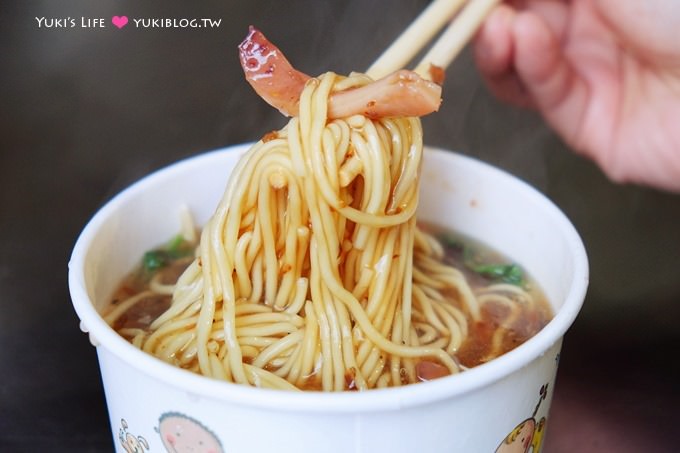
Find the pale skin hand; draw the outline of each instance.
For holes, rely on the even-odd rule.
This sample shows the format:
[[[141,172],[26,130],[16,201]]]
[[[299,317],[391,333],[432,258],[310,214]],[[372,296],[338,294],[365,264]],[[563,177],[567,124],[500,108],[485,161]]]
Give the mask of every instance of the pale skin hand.
[[[528,0],[504,3],[493,11],[476,36],[474,51],[477,64],[492,92],[502,99],[521,105],[535,107],[572,148],[596,161],[611,180],[647,185],[680,193],[680,0]]]

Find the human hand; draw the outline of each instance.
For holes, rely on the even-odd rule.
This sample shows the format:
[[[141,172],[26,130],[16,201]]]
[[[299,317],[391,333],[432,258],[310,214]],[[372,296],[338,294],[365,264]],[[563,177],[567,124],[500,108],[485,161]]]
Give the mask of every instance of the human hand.
[[[632,182],[680,192],[680,41],[678,37],[680,22],[680,2],[668,0],[525,0],[508,2],[496,8],[483,25],[475,39],[474,54],[479,68],[492,92],[504,100],[538,109],[547,121],[572,148],[596,161],[612,181]]]

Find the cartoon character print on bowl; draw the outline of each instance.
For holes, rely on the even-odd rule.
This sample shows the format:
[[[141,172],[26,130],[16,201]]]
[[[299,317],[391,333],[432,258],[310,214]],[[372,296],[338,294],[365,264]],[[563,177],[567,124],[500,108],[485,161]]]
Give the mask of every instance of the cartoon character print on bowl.
[[[121,419],[121,426],[119,429],[119,434],[118,438],[122,446],[127,453],[144,453],[145,449],[149,451],[149,445],[146,439],[142,436],[136,436],[128,432],[128,424],[125,419]]]
[[[175,453],[189,452],[196,453],[224,453],[221,443],[215,434],[198,421],[184,414],[177,412],[168,412],[161,415],[159,419],[159,425],[155,429],[160,435],[163,445],[168,452]]]
[[[535,408],[531,417],[519,423],[506,437],[496,449],[494,453],[539,453],[541,450],[545,428],[546,418],[542,417],[537,423],[536,416],[542,401],[546,399],[548,391],[548,383],[540,387],[538,404]]]

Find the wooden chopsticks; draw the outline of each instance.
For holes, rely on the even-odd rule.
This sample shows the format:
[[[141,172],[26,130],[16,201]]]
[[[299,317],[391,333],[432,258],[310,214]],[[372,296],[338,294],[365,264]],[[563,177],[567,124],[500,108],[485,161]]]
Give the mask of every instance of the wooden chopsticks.
[[[449,25],[436,42],[416,66],[414,71],[426,79],[431,79],[430,72],[431,65],[444,69],[453,61],[462,49],[472,37],[491,9],[502,0],[434,0],[380,56],[369,68],[366,73],[374,79],[378,79],[406,66],[446,24],[450,21]]]

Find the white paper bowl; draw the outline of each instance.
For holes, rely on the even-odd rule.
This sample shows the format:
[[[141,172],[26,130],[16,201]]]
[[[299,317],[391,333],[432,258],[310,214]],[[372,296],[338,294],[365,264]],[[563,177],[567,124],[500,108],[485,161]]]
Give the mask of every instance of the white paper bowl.
[[[96,309],[104,305],[125,274],[131,270],[144,251],[163,242],[180,231],[178,207],[186,203],[200,224],[207,222],[223,192],[230,170],[248,145],[240,145],[186,159],[146,177],[112,199],[89,222],[76,243],[69,265],[69,283],[73,304],[98,353],[114,440],[118,451],[165,451],[164,441],[173,436],[177,452],[185,444],[196,447],[196,451],[268,453],[346,452],[394,453],[523,452],[534,442],[534,452],[539,451],[554,385],[562,337],[575,318],[584,300],[588,279],[587,257],[582,242],[570,222],[546,197],[513,176],[473,159],[442,150],[428,149],[424,159],[419,217],[479,239],[520,263],[540,283],[557,316],[532,339],[504,356],[464,373],[421,384],[382,390],[337,393],[272,391],[219,382],[171,366],[136,349],[117,334],[101,318]],[[541,388],[547,389],[546,398],[541,398]]]

